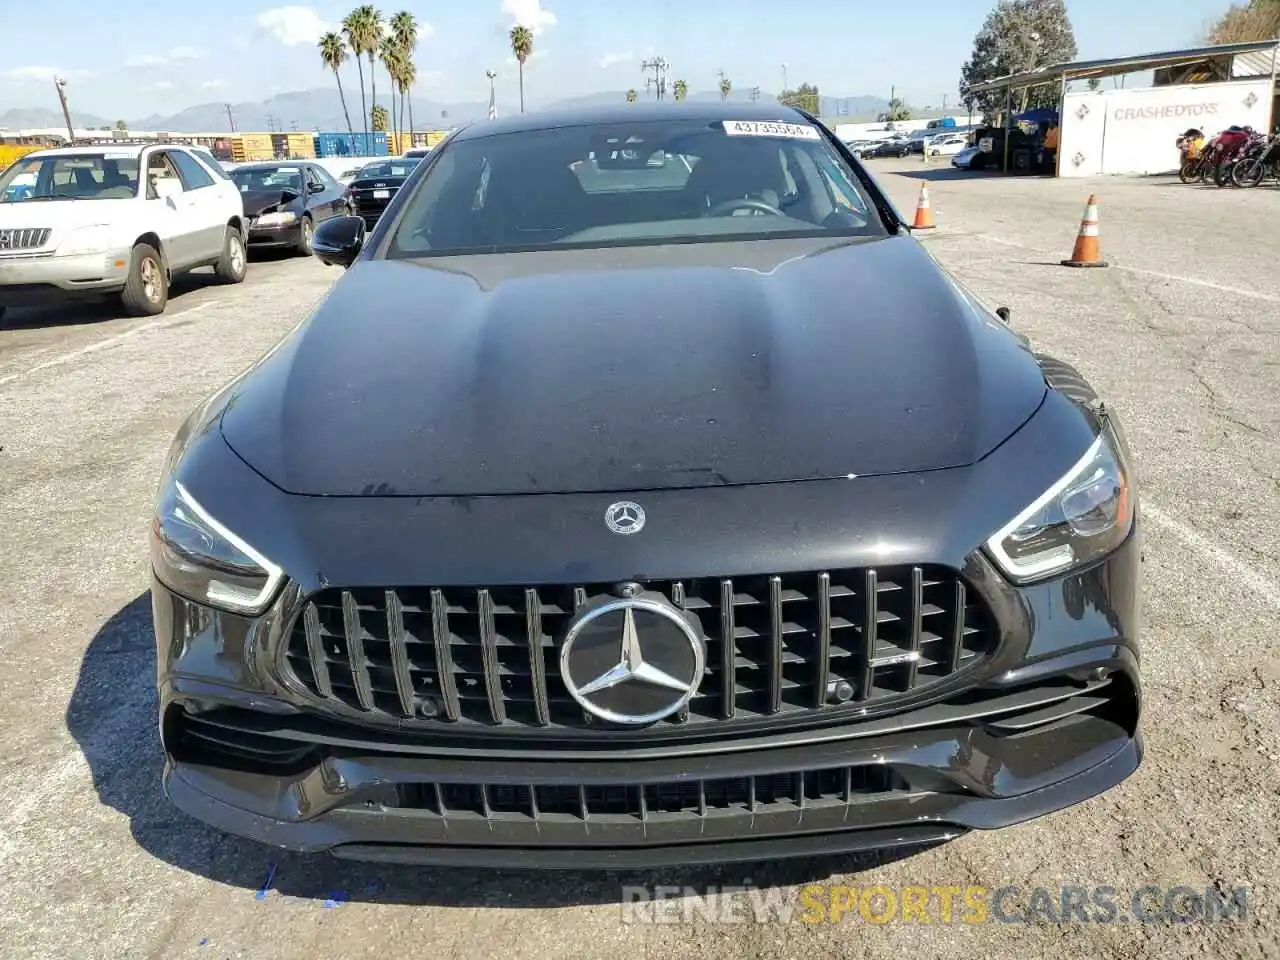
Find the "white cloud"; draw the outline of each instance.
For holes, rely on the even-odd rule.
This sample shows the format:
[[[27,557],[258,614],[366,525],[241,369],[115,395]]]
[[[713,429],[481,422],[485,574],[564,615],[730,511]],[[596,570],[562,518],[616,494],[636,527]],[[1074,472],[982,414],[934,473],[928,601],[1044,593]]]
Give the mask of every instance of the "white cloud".
[[[512,22],[510,26],[521,25],[527,27],[535,35],[541,33],[545,28],[553,26],[558,22],[555,15],[542,7],[541,0],[502,0],[501,8],[503,13],[509,17]]]
[[[93,76],[92,72],[85,70],[61,70],[52,66],[28,66],[24,67],[12,68],[0,72],[0,78],[14,83],[37,82],[52,82],[53,76],[58,76],[68,80],[87,79]]]
[[[125,61],[125,67],[140,68],[155,67],[188,63],[203,58],[206,53],[202,50],[188,46],[171,48],[168,52],[144,54],[130,58]]]
[[[290,5],[265,10],[256,17],[257,25],[285,46],[314,45],[324,33],[335,28],[321,18],[313,8],[302,6]]]
[[[162,91],[172,89],[174,85],[172,81],[163,80],[165,81],[158,81],[153,84],[152,89]]]
[[[636,59],[630,52],[626,53],[610,53],[603,56],[598,62],[600,68],[604,69]]]
[[[200,86],[200,89],[205,90],[213,90],[222,89],[228,86],[227,81],[220,79],[214,79],[203,82]]]

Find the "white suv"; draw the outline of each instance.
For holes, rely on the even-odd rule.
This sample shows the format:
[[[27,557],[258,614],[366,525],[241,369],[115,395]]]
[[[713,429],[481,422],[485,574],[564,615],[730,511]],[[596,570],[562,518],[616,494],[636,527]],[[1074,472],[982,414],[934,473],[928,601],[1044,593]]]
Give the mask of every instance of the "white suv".
[[[128,314],[155,315],[165,310],[172,275],[209,265],[225,283],[240,283],[246,274],[246,228],[241,195],[219,165],[202,151],[175,144],[83,146],[40,151],[24,156],[0,174],[0,314],[8,307],[118,294]]]

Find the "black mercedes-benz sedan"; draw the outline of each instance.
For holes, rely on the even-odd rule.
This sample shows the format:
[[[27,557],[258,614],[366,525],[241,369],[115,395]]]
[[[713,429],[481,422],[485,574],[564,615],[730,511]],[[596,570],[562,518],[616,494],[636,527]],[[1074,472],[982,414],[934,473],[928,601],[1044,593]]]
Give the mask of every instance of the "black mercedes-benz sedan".
[[[254,366],[188,416],[165,463],[150,539],[165,791],[181,809],[226,831],[290,849],[385,861],[549,868],[634,867],[783,857],[926,843],[1045,815],[1114,787],[1138,768],[1140,523],[1132,459],[1116,416],[1069,364],[1034,351],[1004,307],[989,308],[936,263],[862,165],[812,117],[782,106],[664,104],[479,122],[452,132],[413,173],[370,234],[360,218],[334,218],[316,231],[316,256],[347,269],[315,311]]]

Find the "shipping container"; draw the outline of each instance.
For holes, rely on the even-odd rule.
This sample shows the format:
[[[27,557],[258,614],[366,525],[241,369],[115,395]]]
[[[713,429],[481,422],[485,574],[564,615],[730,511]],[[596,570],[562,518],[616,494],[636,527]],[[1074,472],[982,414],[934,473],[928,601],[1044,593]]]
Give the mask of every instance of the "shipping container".
[[[26,155],[46,147],[39,144],[19,144],[1,143],[0,148],[0,172]]]
[[[384,132],[376,132],[366,136],[363,132],[351,134],[343,132],[323,132],[314,135],[315,153],[317,157],[368,156],[388,156],[390,147],[388,134]]]
[[[287,137],[287,154],[290,159],[310,159],[315,157],[315,145],[313,135],[305,133],[290,133]]]
[[[271,134],[246,133],[239,134],[232,138],[232,161],[237,162],[247,162],[274,159],[274,153]]]

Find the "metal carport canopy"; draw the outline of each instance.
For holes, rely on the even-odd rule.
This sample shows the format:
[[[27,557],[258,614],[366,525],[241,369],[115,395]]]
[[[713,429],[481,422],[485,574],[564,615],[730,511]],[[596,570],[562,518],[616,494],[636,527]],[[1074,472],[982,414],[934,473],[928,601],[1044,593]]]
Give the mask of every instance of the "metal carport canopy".
[[[990,92],[1018,89],[1052,83],[1063,83],[1079,79],[1117,75],[1164,67],[1191,64],[1212,59],[1261,52],[1274,52],[1280,44],[1280,38],[1259,41],[1228,44],[1128,57],[1062,63],[1001,77],[971,85],[965,89],[966,96]]]

